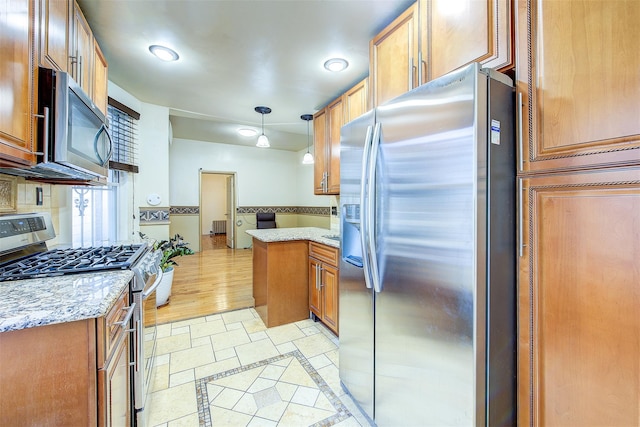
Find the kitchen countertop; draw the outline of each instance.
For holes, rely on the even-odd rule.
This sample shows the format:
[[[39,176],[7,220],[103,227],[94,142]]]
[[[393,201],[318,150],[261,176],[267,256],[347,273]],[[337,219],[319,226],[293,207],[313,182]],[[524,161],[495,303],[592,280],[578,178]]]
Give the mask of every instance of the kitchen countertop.
[[[0,282],[0,332],[4,332],[54,324],[101,317],[105,315],[126,287],[133,276],[133,272],[129,270],[107,270],[99,272],[66,275],[42,278]]]
[[[297,228],[285,228],[263,229],[246,230],[246,233],[261,241],[268,243],[272,242],[276,242],[300,240],[307,240],[312,241],[336,248],[340,246],[339,241],[328,238],[325,236],[339,236],[339,233],[333,230],[314,227],[299,227]]]

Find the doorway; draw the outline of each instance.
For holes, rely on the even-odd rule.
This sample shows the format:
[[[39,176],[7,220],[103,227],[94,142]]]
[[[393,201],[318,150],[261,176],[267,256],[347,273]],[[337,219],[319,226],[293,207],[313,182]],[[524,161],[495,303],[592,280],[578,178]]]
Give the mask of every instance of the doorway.
[[[234,249],[236,246],[236,229],[235,224],[236,202],[236,172],[205,171],[200,170],[200,200],[199,213],[200,233],[201,237],[208,235],[215,238],[217,241],[223,240],[228,248]]]

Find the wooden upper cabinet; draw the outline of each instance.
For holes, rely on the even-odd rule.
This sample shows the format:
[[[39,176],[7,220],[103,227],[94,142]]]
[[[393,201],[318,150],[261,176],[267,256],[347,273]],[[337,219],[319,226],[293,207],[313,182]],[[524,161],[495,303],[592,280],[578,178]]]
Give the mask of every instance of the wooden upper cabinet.
[[[327,165],[327,177],[326,194],[336,195],[340,193],[340,132],[344,122],[344,114],[342,96],[333,102],[327,107],[328,113]]]
[[[587,168],[591,166],[613,166],[640,163],[640,56],[638,49],[640,45],[640,2],[633,0],[610,1],[604,0],[577,0],[567,1],[534,0],[517,2],[517,91],[522,103],[519,113],[522,130],[520,143],[522,159],[519,166],[521,172]]]
[[[612,168],[535,176],[523,179],[522,255],[519,259],[518,314],[518,426],[636,426],[640,418],[640,276],[640,167],[630,168]]]
[[[416,87],[419,57],[418,42],[418,4],[414,3],[383,30],[370,41],[370,85],[373,107],[377,106]]]
[[[342,96],[332,102],[322,110],[314,115],[314,194],[321,195],[335,195],[339,194],[340,188],[340,129],[344,123],[343,98]]]
[[[504,69],[513,66],[512,21],[511,0],[420,0],[420,28],[421,46],[420,83],[432,80],[473,62],[480,62],[485,68]]]
[[[368,78],[365,78],[349,90],[343,95],[344,121],[345,124],[358,117],[368,111]]]
[[[67,72],[69,64],[69,37],[70,19],[73,8],[73,2],[70,0],[41,0],[40,5],[40,64],[45,67],[59,70]]]
[[[35,164],[36,158],[33,142],[34,123],[34,91],[35,83],[34,79],[35,65],[32,58],[34,39],[34,2],[28,0],[0,1],[0,51],[2,55],[0,61],[0,102],[2,106],[0,110],[0,165],[7,166],[27,166]]]
[[[70,57],[70,73],[73,78],[82,88],[88,96],[92,96],[92,83],[93,77],[92,72],[94,48],[91,29],[88,24],[81,10],[76,3],[74,3],[73,14],[73,27]]]
[[[314,115],[313,122],[314,156],[314,194],[325,194],[326,176],[326,148],[327,126],[327,111],[326,108],[321,110]]]
[[[108,64],[95,38],[93,41],[94,52],[93,57],[93,91],[92,98],[95,104],[106,116],[107,114],[108,92]]]

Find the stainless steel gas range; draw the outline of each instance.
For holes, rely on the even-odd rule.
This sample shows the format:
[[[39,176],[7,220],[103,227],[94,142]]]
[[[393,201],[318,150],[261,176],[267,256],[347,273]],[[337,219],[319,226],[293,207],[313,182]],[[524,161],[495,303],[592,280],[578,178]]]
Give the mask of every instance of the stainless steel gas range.
[[[161,251],[152,251],[149,242],[120,244],[98,247],[80,248],[48,249],[45,242],[54,238],[55,234],[49,213],[33,213],[0,216],[0,287],[2,282],[36,278],[47,278],[70,274],[89,273],[117,269],[130,269],[134,275],[130,283],[130,299],[135,305],[129,328],[131,335],[131,415],[132,425],[146,426],[145,408],[149,406],[149,385],[153,374],[156,345],[156,310],[155,291],[160,282],[162,274],[160,267]]]

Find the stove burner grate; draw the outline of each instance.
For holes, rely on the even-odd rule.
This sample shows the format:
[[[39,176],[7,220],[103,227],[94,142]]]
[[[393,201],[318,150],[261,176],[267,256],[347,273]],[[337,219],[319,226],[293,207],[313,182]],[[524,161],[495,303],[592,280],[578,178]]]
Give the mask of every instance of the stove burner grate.
[[[45,252],[33,254],[23,258],[0,265],[0,281],[59,276],[59,275],[115,269],[128,269],[146,252],[147,246],[143,244],[134,244],[132,245],[123,245],[73,249],[56,249]]]

